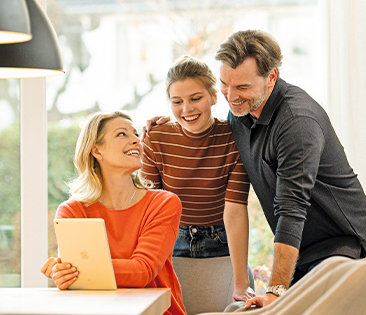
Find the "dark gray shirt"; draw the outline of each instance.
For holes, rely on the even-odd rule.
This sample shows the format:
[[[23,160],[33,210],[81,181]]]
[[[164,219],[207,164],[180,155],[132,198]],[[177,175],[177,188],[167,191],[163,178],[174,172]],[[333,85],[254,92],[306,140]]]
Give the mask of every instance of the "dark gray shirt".
[[[243,162],[252,185],[257,195],[269,224],[275,236],[275,241],[299,248],[300,252],[298,264],[306,263],[332,255],[345,255],[355,258],[360,258],[362,248],[366,249],[366,197],[358,179],[348,162],[343,148],[324,109],[305,92],[299,88],[279,79],[259,118],[255,121],[250,116],[236,117],[230,112],[228,118]]]

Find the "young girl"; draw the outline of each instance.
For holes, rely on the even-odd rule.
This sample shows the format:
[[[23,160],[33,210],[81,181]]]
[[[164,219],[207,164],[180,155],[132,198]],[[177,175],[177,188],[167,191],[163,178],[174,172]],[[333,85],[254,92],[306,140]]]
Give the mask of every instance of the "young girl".
[[[136,130],[130,117],[119,111],[109,113],[97,113],[91,116],[82,130],[77,143],[75,155],[75,164],[80,176],[70,184],[71,198],[60,205],[56,214],[56,218],[102,218],[105,222],[116,281],[118,287],[166,287],[171,288],[171,306],[165,314],[181,315],[185,314],[179,283],[173,270],[171,260],[173,249],[178,233],[179,220],[181,213],[181,204],[178,197],[166,191],[150,190],[146,188],[146,184],[140,179],[136,172],[141,166],[141,144]],[[52,278],[59,289],[66,289],[77,280],[77,266],[72,266],[67,262],[61,262],[61,258],[50,258],[40,270],[48,277]]]
[[[182,203],[182,213],[180,221],[179,236],[174,248],[174,256],[183,256],[199,258],[225,256],[229,255],[229,248],[234,272],[234,300],[246,300],[255,295],[249,286],[248,271],[248,225],[247,202],[249,187],[249,181],[240,157],[230,128],[226,120],[220,120],[212,116],[211,109],[217,100],[216,79],[209,67],[204,62],[189,56],[183,56],[168,71],[166,82],[166,92],[176,121],[154,126],[144,140],[143,165],[141,171],[142,176],[154,182],[155,187],[171,191],[178,195]]]

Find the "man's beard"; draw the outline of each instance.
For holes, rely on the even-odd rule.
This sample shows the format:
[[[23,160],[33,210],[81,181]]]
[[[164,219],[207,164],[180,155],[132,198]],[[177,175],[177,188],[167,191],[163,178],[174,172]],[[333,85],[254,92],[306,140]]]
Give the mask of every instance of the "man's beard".
[[[246,115],[258,109],[264,101],[266,99],[268,91],[267,85],[264,85],[263,92],[259,97],[251,99],[247,101],[247,105],[245,109],[244,109],[240,112],[235,112],[230,108],[230,109],[235,116],[237,117],[241,117]]]

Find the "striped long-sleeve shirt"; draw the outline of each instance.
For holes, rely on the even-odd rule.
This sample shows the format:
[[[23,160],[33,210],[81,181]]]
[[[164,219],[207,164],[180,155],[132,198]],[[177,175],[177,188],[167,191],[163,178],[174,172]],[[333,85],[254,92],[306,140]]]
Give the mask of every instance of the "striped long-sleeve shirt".
[[[167,190],[173,192],[182,200],[182,213],[180,225],[191,225],[208,226],[222,223],[225,201],[243,204],[247,204],[249,188],[249,180],[242,162],[229,125],[227,121],[214,118],[215,122],[210,129],[200,134],[193,134],[183,130],[177,122],[171,122],[152,128],[144,142],[143,166],[140,175],[154,182],[156,188]]]

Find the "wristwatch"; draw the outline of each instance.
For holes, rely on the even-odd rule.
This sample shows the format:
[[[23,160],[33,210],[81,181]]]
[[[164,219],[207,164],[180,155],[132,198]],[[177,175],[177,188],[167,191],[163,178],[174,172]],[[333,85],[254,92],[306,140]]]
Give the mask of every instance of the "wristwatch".
[[[278,297],[280,297],[285,291],[286,293],[286,289],[285,286],[281,285],[277,285],[275,286],[271,286],[267,287],[266,292],[267,293],[271,293],[277,296]]]

